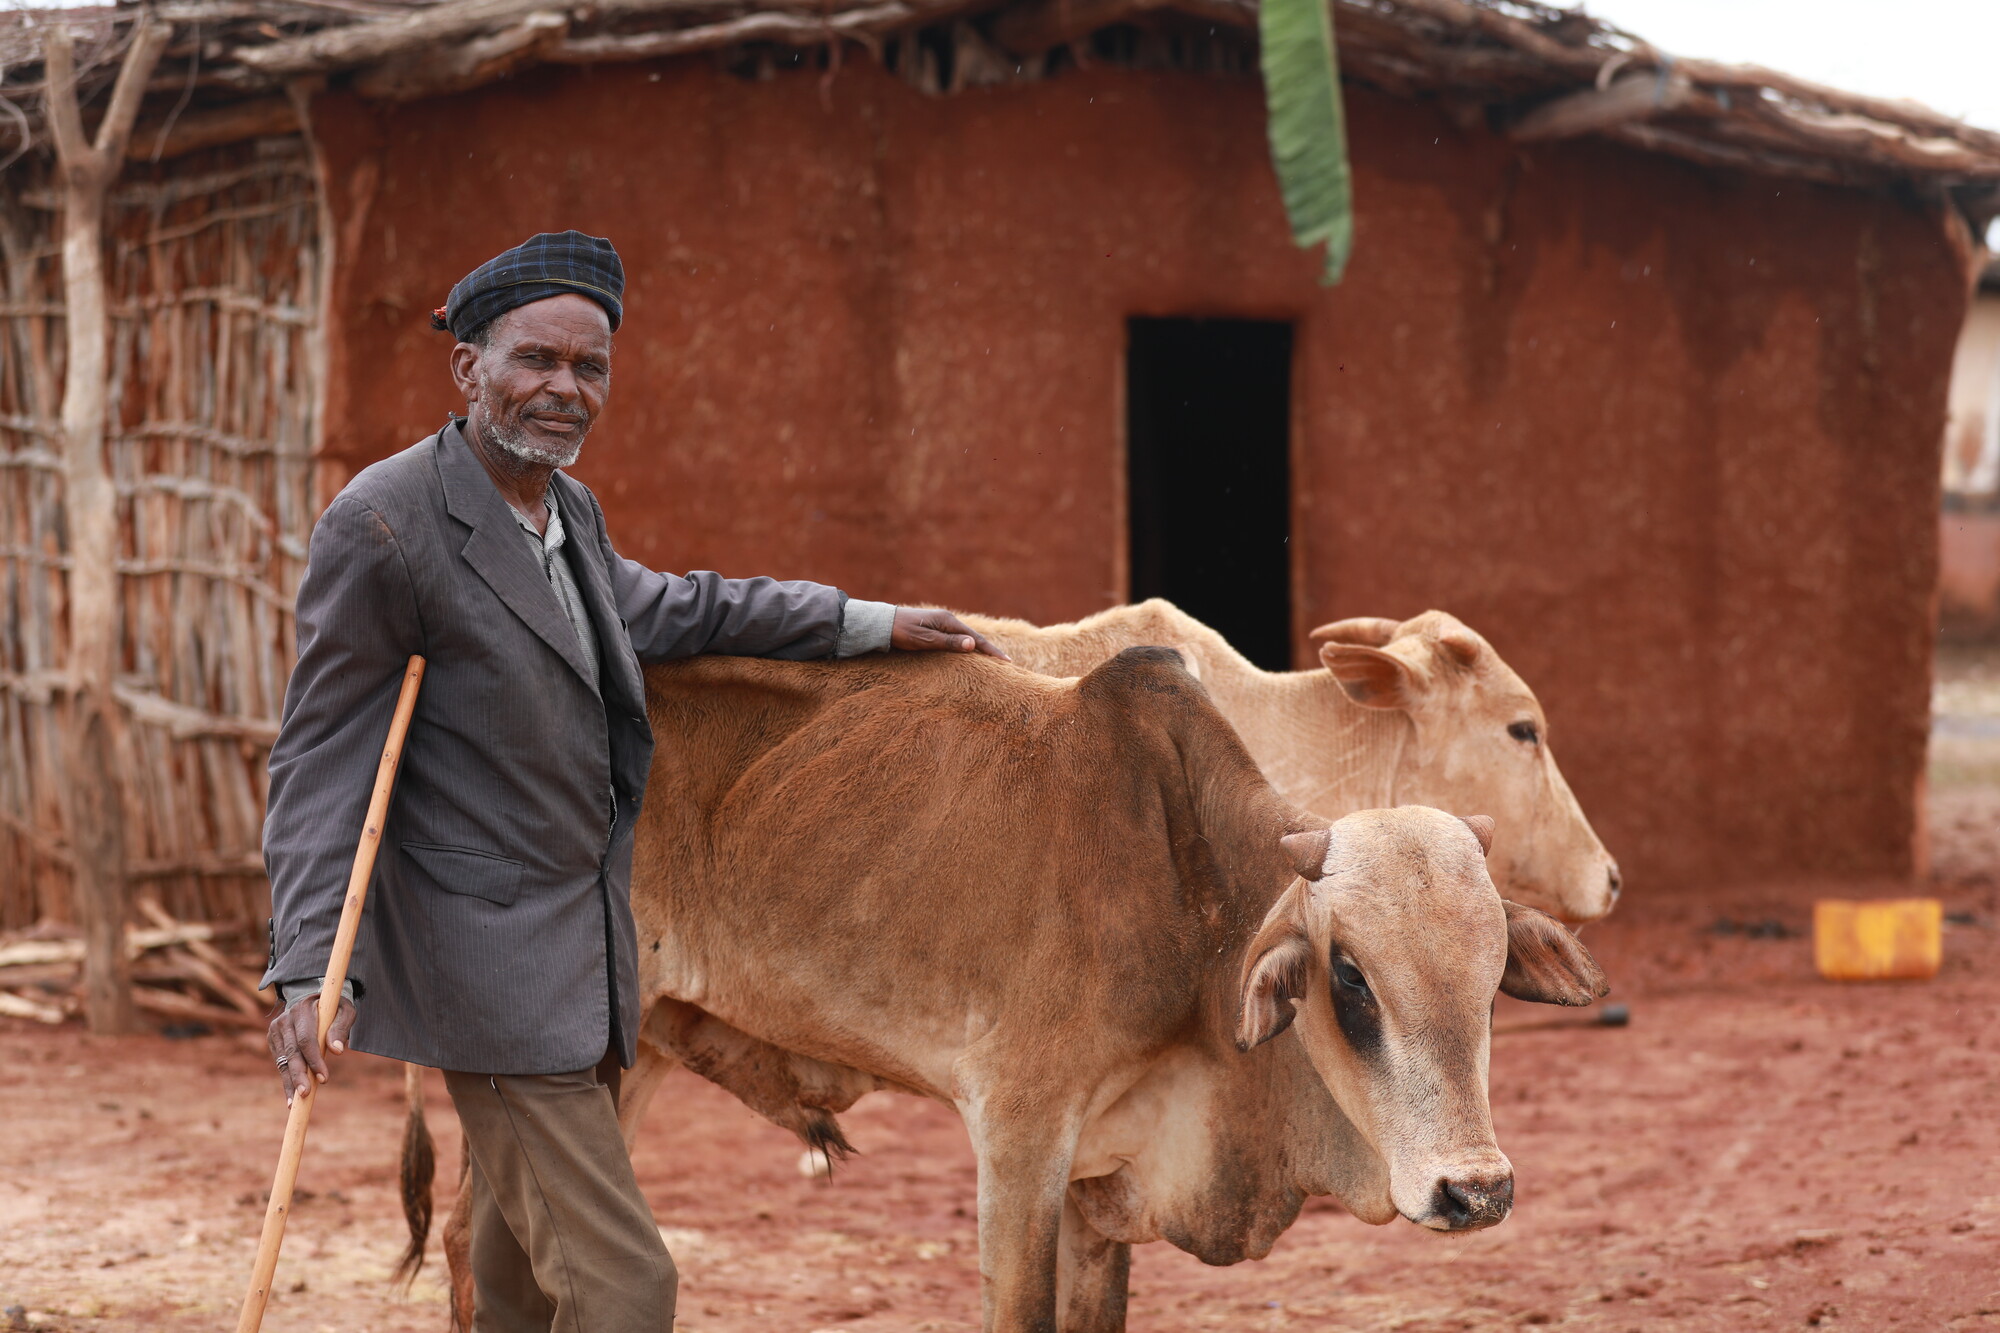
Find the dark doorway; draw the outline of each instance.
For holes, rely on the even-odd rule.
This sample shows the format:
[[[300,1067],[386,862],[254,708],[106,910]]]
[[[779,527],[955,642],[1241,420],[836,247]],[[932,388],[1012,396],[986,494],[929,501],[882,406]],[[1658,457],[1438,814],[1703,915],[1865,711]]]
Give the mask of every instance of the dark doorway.
[[[1131,598],[1164,597],[1214,628],[1255,664],[1269,671],[1292,667],[1289,531],[1289,386],[1293,331],[1288,322],[1136,318],[1128,322],[1127,385]]]

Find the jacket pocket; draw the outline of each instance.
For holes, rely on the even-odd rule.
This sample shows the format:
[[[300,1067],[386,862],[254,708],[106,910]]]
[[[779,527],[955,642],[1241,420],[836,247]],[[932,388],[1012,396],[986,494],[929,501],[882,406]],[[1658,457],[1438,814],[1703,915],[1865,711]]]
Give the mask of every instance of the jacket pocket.
[[[524,866],[519,861],[475,850],[426,844],[403,843],[401,848],[437,886],[448,892],[480,898],[503,906],[511,906],[518,898]]]

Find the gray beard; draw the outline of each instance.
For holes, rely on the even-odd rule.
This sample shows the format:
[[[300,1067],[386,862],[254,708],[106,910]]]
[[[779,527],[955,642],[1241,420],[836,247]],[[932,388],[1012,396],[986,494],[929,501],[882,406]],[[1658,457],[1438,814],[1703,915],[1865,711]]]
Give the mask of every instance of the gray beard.
[[[573,437],[566,448],[546,448],[528,436],[524,430],[509,429],[500,423],[489,420],[486,424],[489,438],[511,456],[526,463],[560,469],[570,467],[579,457],[584,438],[580,436]]]

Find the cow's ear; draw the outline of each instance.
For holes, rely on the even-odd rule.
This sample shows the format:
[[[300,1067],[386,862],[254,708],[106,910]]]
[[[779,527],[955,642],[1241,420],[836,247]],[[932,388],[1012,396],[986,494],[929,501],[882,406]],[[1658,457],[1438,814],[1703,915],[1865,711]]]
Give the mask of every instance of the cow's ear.
[[[1489,855],[1496,828],[1496,821],[1490,816],[1474,815],[1460,817],[1476,837],[1483,855]]]
[[[1311,631],[1308,637],[1313,644],[1340,643],[1383,648],[1393,640],[1400,627],[1400,622],[1380,617],[1354,617],[1322,625]]]
[[[1412,667],[1400,657],[1376,648],[1355,644],[1328,642],[1321,645],[1319,653],[1321,661],[1353,702],[1367,707],[1389,709],[1409,709],[1415,704],[1418,692],[1418,680]]]
[[[1573,933],[1555,919],[1535,909],[1504,900],[1509,951],[1499,990],[1524,1001],[1574,1006],[1587,1005],[1609,993],[1609,985],[1596,962]]]
[[[1303,922],[1306,885],[1295,881],[1272,907],[1246,955],[1237,1038],[1238,1050],[1246,1052],[1285,1031],[1297,1013],[1293,1001],[1305,995],[1312,949]]]

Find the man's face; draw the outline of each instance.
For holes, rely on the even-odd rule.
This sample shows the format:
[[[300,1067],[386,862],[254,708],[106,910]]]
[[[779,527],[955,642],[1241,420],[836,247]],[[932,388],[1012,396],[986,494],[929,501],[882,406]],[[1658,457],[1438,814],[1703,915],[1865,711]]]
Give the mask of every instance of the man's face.
[[[471,429],[519,461],[557,468],[573,465],[591,426],[608,397],[612,344],[607,313],[594,300],[568,293],[520,306],[494,319],[484,347],[462,342],[453,349],[453,377],[468,400]]]

